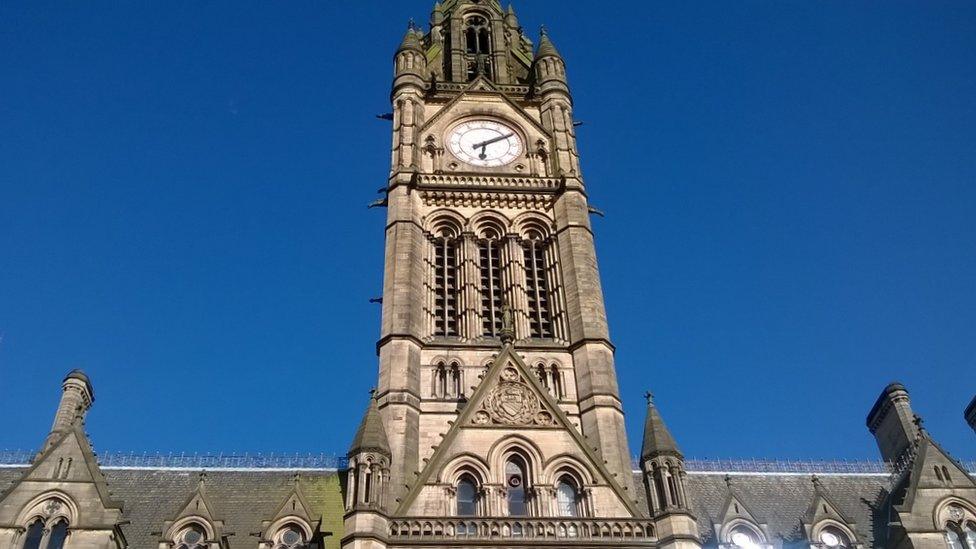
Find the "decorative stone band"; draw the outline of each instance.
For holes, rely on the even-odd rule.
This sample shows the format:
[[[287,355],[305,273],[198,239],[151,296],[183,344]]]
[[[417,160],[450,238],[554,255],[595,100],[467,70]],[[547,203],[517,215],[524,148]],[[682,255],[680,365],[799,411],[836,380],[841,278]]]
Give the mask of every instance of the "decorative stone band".
[[[515,193],[511,192],[503,193],[463,191],[443,191],[421,190],[420,195],[424,204],[428,206],[445,207],[455,207],[502,208],[546,210],[551,209],[555,195],[535,193]]]
[[[405,541],[432,541],[437,540],[482,541],[513,539],[521,542],[531,541],[538,545],[557,545],[580,541],[598,541],[611,544],[617,542],[630,546],[640,545],[654,546],[657,542],[653,521],[638,519],[600,519],[481,517],[446,519],[435,519],[423,517],[390,520],[390,536],[392,540]]]
[[[525,176],[501,176],[469,174],[465,175],[455,174],[435,174],[431,175],[418,175],[416,183],[417,187],[421,189],[452,190],[481,190],[523,192],[555,192],[560,190],[562,184],[560,179],[552,178]]]
[[[494,83],[494,87],[506,94],[514,96],[526,96],[530,91],[530,87],[522,85],[508,85]],[[457,93],[465,90],[471,85],[467,83],[436,82],[436,92],[444,92]]]

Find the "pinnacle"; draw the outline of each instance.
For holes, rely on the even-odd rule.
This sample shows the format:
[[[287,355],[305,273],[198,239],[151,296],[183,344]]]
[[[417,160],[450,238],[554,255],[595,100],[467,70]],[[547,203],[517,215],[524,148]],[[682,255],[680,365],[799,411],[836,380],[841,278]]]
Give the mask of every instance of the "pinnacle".
[[[647,459],[662,455],[674,455],[680,457],[681,453],[675,440],[666,425],[661,415],[653,401],[653,395],[649,392],[645,395],[647,399],[647,408],[641,457],[643,459]]]
[[[538,49],[536,53],[536,59],[547,57],[561,57],[561,56],[549,37],[547,29],[543,26],[540,30],[540,40]]]

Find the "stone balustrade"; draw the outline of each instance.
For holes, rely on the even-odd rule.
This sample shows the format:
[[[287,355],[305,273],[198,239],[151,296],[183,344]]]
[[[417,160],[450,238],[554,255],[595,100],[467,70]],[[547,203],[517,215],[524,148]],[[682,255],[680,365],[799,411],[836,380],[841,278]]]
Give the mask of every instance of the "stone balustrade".
[[[418,517],[390,520],[390,541],[428,541],[445,540],[468,541],[487,541],[511,539],[522,541],[533,541],[541,544],[598,541],[606,543],[618,542],[651,546],[657,541],[652,521],[639,519],[583,519],[565,518],[461,517],[449,519],[422,518]]]

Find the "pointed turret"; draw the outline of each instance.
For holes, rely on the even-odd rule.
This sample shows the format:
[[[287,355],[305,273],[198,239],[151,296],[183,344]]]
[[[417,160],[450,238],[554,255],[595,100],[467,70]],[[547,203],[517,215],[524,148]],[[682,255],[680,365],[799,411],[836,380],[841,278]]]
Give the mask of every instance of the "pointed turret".
[[[510,28],[517,29],[519,28],[519,22],[516,14],[512,5],[510,3],[505,16],[505,21],[506,25]]]
[[[370,398],[370,403],[358,429],[352,444],[347,455],[351,458],[357,454],[368,452],[374,452],[388,457],[392,456],[387,436],[375,394]]]
[[[540,31],[540,39],[538,48],[535,55],[535,59],[538,60],[548,57],[555,57],[561,59],[563,58],[556,48],[549,36],[547,29],[543,26]]]
[[[431,13],[430,22],[431,26],[437,26],[443,23],[445,18],[442,4],[438,0],[435,4],[433,9]]]
[[[663,455],[668,456],[683,457],[675,440],[666,425],[660,413],[654,404],[652,396],[649,392],[646,396],[647,400],[647,408],[641,457],[643,461]]]
[[[868,428],[875,437],[883,459],[889,462],[896,462],[903,458],[906,451],[911,450],[919,435],[919,424],[915,415],[912,410],[910,398],[906,388],[900,383],[896,382],[888,385],[881,393],[868,415],[866,422]]]
[[[423,52],[423,33],[416,26],[412,20],[411,20],[400,46],[397,51],[412,50]]]

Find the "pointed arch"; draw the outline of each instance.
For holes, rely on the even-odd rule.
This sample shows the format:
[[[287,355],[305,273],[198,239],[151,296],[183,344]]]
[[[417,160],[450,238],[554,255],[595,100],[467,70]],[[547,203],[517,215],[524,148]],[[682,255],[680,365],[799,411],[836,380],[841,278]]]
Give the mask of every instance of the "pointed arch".
[[[56,520],[61,519],[67,520],[69,524],[76,524],[80,521],[79,508],[75,501],[66,493],[60,490],[50,490],[36,496],[23,506],[17,518],[17,523],[25,526],[40,518],[48,525],[53,525]]]

